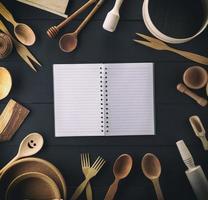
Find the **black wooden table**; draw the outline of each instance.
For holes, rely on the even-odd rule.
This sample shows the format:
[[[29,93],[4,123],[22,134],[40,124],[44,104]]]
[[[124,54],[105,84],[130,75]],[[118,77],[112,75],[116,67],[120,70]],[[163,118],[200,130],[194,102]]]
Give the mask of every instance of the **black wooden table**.
[[[62,172],[67,182],[69,198],[71,196],[75,188],[83,179],[80,166],[80,153],[89,152],[94,158],[98,155],[102,156],[108,161],[100,174],[92,181],[94,200],[103,200],[107,190],[113,179],[112,166],[117,156],[123,153],[130,153],[134,159],[134,167],[128,178],[121,182],[116,199],[121,200],[132,199],[151,200],[156,198],[151,182],[145,178],[141,170],[140,164],[142,156],[148,152],[152,152],[160,158],[162,166],[161,187],[167,200],[191,200],[195,199],[194,195],[184,172],[185,168],[175,144],[177,140],[183,139],[191,150],[196,162],[202,166],[208,176],[207,159],[207,154],[203,149],[200,142],[194,135],[188,122],[189,116],[196,114],[200,116],[208,130],[207,108],[203,108],[196,104],[190,99],[176,92],[176,84],[181,81],[184,70],[188,67],[195,64],[176,55],[166,52],[160,52],[135,44],[132,40],[135,36],[135,31],[149,34],[143,22],[141,12],[143,0],[129,0],[124,2],[121,12],[121,20],[116,32],[112,34],[102,30],[102,23],[108,11],[112,8],[114,1],[108,0],[85,29],[80,35],[78,49],[69,55],[60,51],[58,45],[58,39],[52,40],[47,37],[46,30],[51,26],[59,23],[62,18],[41,10],[19,3],[14,0],[1,0],[12,12],[18,21],[27,23],[34,29],[37,35],[37,43],[30,48],[44,66],[36,74],[20,59],[15,50],[9,58],[0,61],[0,65],[8,68],[11,72],[13,79],[13,87],[9,96],[0,102],[1,111],[11,97],[29,108],[31,112],[27,119],[10,142],[0,144],[0,163],[2,167],[15,154],[22,138],[31,132],[41,132],[45,139],[45,147],[37,156],[48,160],[55,164]],[[97,63],[100,62],[155,62],[155,74],[156,136],[116,137],[54,138],[54,110],[52,65],[56,63]],[[151,3],[151,9],[152,15],[158,26],[167,33],[179,36],[187,35],[197,30],[201,20],[198,16],[200,7],[198,0],[158,0]],[[179,48],[196,52],[208,56],[207,50],[208,30],[189,43],[176,45]],[[70,13],[84,3],[86,0],[70,0],[70,4],[66,12]],[[65,29],[61,33],[71,31],[79,24],[85,13],[75,20]],[[12,31],[12,26],[1,17],[9,29]],[[205,89],[198,92],[205,97]],[[85,199],[84,195],[79,199]]]

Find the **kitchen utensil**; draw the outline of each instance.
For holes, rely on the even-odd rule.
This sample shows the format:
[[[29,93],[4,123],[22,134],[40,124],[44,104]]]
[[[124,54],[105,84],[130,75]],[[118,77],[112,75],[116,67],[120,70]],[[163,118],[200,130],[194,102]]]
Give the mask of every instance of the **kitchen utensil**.
[[[135,33],[139,36],[143,38],[148,41],[138,40],[134,39],[134,41],[138,43],[154,49],[162,51],[169,51],[180,55],[188,59],[193,61],[204,65],[208,65],[208,58],[197,54],[185,51],[180,50],[170,47],[165,43],[161,41],[158,39],[148,36],[144,35],[145,34]]]
[[[56,26],[52,26],[52,27],[48,29],[47,34],[50,38],[52,38],[56,37],[61,29],[65,27],[68,23],[80,14],[85,10],[91,5],[97,1],[98,0],[88,0],[87,3],[85,3],[82,7],[77,10],[71,15],[66,19],[58,25]]]
[[[10,140],[15,133],[24,121],[28,115],[30,111],[26,108],[12,99],[11,99],[6,106],[0,116],[0,141],[6,141]]]
[[[190,90],[182,83],[181,83],[177,85],[177,90],[180,92],[185,94],[195,100],[199,105],[203,106],[203,107],[207,105],[208,102],[205,98],[201,97],[194,93]]]
[[[0,30],[7,34],[8,35],[9,35],[13,42],[15,46],[17,52],[24,61],[35,71],[36,71],[36,70],[32,63],[31,64],[31,60],[38,65],[41,66],[41,65],[37,60],[30,52],[25,46],[20,43],[13,37],[11,35],[8,30],[5,26],[1,20],[0,21]]]
[[[197,116],[191,116],[189,119],[191,125],[196,135],[201,141],[203,145],[204,149],[204,150],[208,150],[208,141],[206,137],[206,132],[202,123],[199,117]]]
[[[68,16],[65,13],[66,10],[68,5],[69,0],[61,0],[61,2],[56,0],[16,0],[23,3],[24,3],[28,5],[33,6],[40,9],[47,11],[52,13],[66,18]]]
[[[90,167],[90,158],[89,154],[81,154],[81,161],[82,171],[85,177],[86,179],[88,174],[89,173]],[[86,194],[87,200],[92,200],[92,190],[91,186],[90,181],[89,181],[86,187]]]
[[[187,42],[195,38],[203,32],[206,28],[208,24],[208,14],[207,16],[208,10],[208,2],[207,0],[203,0],[198,2],[199,3],[198,5],[202,7],[204,11],[204,12],[199,13],[201,14],[205,17],[202,18],[204,19],[200,21],[202,22],[200,29],[193,35],[187,38],[174,38],[164,34],[157,28],[151,18],[151,15],[149,14],[149,10],[151,6],[149,4],[150,0],[144,0],[143,2],[143,6],[142,10],[143,18],[145,24],[150,33],[159,39],[165,42],[172,43],[176,44],[183,43]],[[190,5],[188,5],[186,9],[192,8],[191,2],[190,1]],[[169,17],[167,13],[166,18],[170,18]],[[193,13],[193,16],[195,16],[195,13]],[[187,12],[184,12],[184,16],[186,13]],[[171,26],[174,27],[173,23]],[[159,20],[158,17],[157,19]],[[174,17],[176,17],[175,15]],[[168,22],[167,23],[168,25]]]
[[[11,53],[13,48],[13,44],[11,38],[7,35],[3,33],[0,33],[0,59],[6,58]]]
[[[14,180],[17,176],[30,172],[38,172],[46,175],[52,179],[53,180],[54,180],[57,185],[58,186],[61,193],[61,198],[62,196],[63,200],[67,200],[67,191],[66,184],[64,178],[60,172],[54,165],[47,161],[39,158],[29,157],[28,158],[24,158],[16,161],[9,165],[5,171],[1,174],[0,179],[0,199],[5,199],[5,194],[6,190],[13,179]]]
[[[187,177],[198,200],[207,200],[208,192],[208,181],[204,173],[202,168],[198,165],[197,167],[195,164],[193,158],[191,154],[183,140],[179,140],[181,141],[176,142],[178,149],[185,165],[187,166],[188,170],[185,171]]]
[[[0,170],[0,174],[12,163],[17,160],[24,157],[28,157],[33,155],[40,151],[43,146],[44,141],[42,136],[38,133],[31,133],[25,137],[22,141],[19,147],[19,149],[17,155],[4,167]]]
[[[10,73],[6,68],[2,67],[0,67],[0,100],[1,100],[8,96],[9,93],[11,89],[12,85],[12,79]]]
[[[13,24],[14,28],[14,31],[15,35],[20,42],[25,45],[30,46],[34,44],[36,39],[36,37],[33,31],[28,25],[21,23],[17,23],[14,19],[12,15],[3,4],[3,3],[0,2],[0,14],[8,21]]]
[[[159,179],[159,178],[161,174],[161,165],[159,160],[154,154],[149,153],[145,154],[142,160],[141,166],[142,164],[142,170],[144,174],[147,178],[151,180],[154,186],[155,191],[157,195],[158,200],[164,200],[164,197],[160,186]]]
[[[99,156],[90,168],[86,178],[85,179],[77,188],[74,193],[71,199],[72,200],[76,200],[81,194],[90,180],[97,175],[97,174],[103,166],[105,164],[105,160],[103,159]]]
[[[203,68],[198,66],[193,66],[191,67],[190,67],[184,72],[183,76],[183,80],[186,85],[187,86],[192,89],[200,89],[202,88],[207,84],[208,80],[208,75],[207,71]]]
[[[18,195],[18,199],[61,199],[61,197],[59,189],[55,182],[49,177],[48,176],[38,172],[30,172],[19,175],[15,178],[9,185],[6,192],[6,200],[10,200],[15,199]]]
[[[104,1],[105,0],[99,0],[95,7],[93,9],[88,15],[85,19],[75,31],[71,33],[64,34],[61,38],[59,42],[60,49],[65,52],[71,52],[76,49],[78,41],[77,37],[80,32],[93,16],[97,11],[100,7]]]
[[[109,188],[104,200],[113,200],[116,194],[118,187],[119,181],[122,179],[126,178],[129,174],[132,168],[133,162],[133,161],[131,156],[127,154],[121,154],[116,160],[113,167],[113,171],[115,178],[114,182],[113,183]]]
[[[109,12],[108,13],[103,24],[103,28],[108,31],[110,32],[114,32],[116,28],[120,18],[119,11],[121,6],[123,2],[123,0],[116,0],[115,4],[112,10]]]

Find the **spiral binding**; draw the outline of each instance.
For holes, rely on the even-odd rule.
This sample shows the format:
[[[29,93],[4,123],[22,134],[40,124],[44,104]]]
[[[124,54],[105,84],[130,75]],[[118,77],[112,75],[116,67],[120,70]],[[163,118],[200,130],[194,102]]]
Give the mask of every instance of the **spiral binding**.
[[[108,104],[109,106],[108,97],[108,76],[107,67],[100,67],[100,105],[101,123],[101,132],[105,134],[109,132],[109,120],[108,122],[109,116],[109,109]]]

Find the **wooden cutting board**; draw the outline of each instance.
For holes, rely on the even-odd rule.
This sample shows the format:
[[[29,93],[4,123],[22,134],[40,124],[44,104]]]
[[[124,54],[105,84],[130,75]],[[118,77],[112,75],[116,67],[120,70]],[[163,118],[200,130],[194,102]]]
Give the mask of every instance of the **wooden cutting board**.
[[[33,6],[46,11],[53,13],[66,18],[68,16],[65,13],[66,9],[68,5],[69,0],[17,0],[17,1],[27,4],[31,6]]]

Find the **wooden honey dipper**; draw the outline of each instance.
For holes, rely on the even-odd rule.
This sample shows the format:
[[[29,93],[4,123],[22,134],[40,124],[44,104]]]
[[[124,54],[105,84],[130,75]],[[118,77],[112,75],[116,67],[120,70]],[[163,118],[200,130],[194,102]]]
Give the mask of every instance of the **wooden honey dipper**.
[[[185,94],[193,99],[200,105],[204,107],[208,104],[208,101],[204,98],[199,96],[190,90],[182,83],[181,83],[177,85],[177,90],[180,92]]]
[[[52,38],[56,37],[56,36],[62,28],[63,28],[72,20],[77,16],[91,5],[96,2],[98,1],[96,0],[90,0],[86,3],[80,8],[71,15],[58,25],[56,26],[52,26],[52,27],[48,29],[47,34],[50,38]]]

